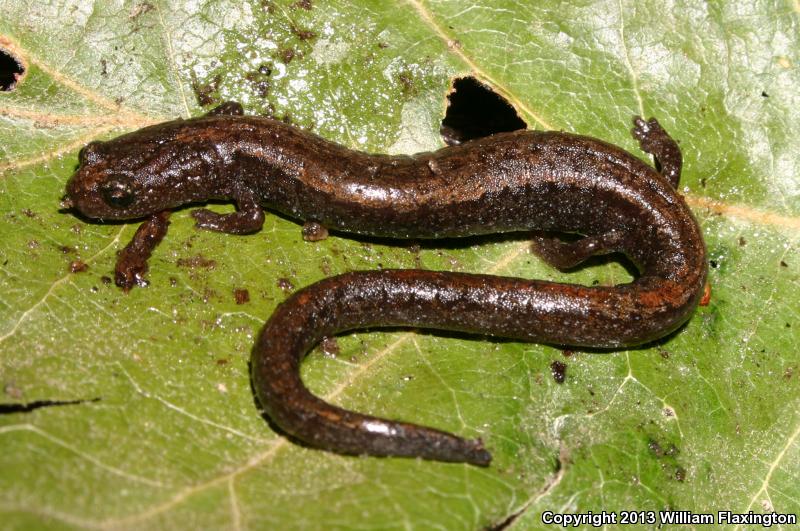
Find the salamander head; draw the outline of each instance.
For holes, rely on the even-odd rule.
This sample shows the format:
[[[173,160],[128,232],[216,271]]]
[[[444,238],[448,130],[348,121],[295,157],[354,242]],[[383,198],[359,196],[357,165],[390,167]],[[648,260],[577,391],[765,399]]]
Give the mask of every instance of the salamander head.
[[[78,169],[68,181],[62,207],[74,208],[87,217],[97,219],[131,219],[144,217],[163,210],[175,208],[189,202],[208,200],[208,180],[213,178],[212,172],[213,160],[209,150],[197,145],[188,136],[180,134],[185,122],[177,121],[149,127],[106,142],[91,142],[80,151]]]

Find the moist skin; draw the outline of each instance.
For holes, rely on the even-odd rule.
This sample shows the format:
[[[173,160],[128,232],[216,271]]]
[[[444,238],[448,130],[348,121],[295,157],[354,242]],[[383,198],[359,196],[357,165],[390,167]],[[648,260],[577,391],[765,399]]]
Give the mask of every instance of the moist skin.
[[[313,225],[324,238],[324,229],[395,238],[438,238],[521,231],[541,231],[580,234],[582,238],[567,244],[554,237],[535,236],[532,250],[560,270],[575,267],[593,255],[623,252],[641,272],[632,283],[614,286],[585,286],[497,276],[418,270],[357,271],[328,278],[302,289],[280,304],[264,327],[252,353],[252,376],[255,392],[266,412],[283,431],[312,446],[345,454],[410,457],[488,465],[492,457],[479,439],[469,440],[431,428],[364,415],[331,405],[308,392],[299,375],[301,359],[322,339],[348,330],[392,326],[447,330],[567,346],[621,348],[647,343],[669,334],[689,319],[702,294],[707,272],[705,249],[699,227],[676,188],[681,172],[681,150],[654,119],[635,118],[632,132],[644,151],[656,156],[660,172],[622,149],[593,138],[558,132],[520,131],[504,133],[413,156],[386,156],[355,151],[272,119],[243,116],[239,104],[227,103],[206,116],[154,125],[105,142],[92,142],[80,152],[80,167],[68,182],[64,205],[97,220],[145,220],[117,262],[115,280],[125,290],[146,283],[147,259],[167,232],[169,211],[186,204],[230,199],[238,211],[222,215],[201,208],[192,212],[198,228],[234,234],[250,234],[262,228],[265,207]]]

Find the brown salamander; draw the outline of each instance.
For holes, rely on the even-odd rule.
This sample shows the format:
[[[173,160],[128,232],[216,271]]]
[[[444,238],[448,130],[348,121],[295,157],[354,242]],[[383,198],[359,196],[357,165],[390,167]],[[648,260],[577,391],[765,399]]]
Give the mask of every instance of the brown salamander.
[[[115,281],[126,290],[144,282],[147,258],[166,232],[169,211],[185,204],[223,199],[235,201],[237,212],[221,215],[202,208],[192,212],[198,227],[233,234],[253,233],[262,227],[265,207],[339,231],[397,238],[439,238],[503,232],[540,230],[579,234],[583,238],[567,243],[554,238],[536,237],[533,248],[547,262],[559,268],[572,268],[593,255],[622,252],[640,269],[640,276],[627,285],[587,286],[484,275],[416,270],[357,271],[328,278],[301,290],[279,305],[265,326],[252,353],[252,378],[260,403],[280,428],[310,445],[346,454],[404,456],[487,465],[492,458],[480,440],[468,440],[430,428],[368,416],[331,406],[306,390],[298,369],[305,354],[325,337],[350,330],[379,326],[404,326],[458,331],[560,345],[618,348],[650,342],[674,331],[689,318],[703,291],[707,270],[704,245],[698,225],[676,189],[681,170],[681,150],[654,119],[635,118],[633,132],[643,150],[656,156],[659,172],[622,149],[596,139],[559,132],[519,131],[499,134],[431,152],[408,156],[373,155],[351,150],[275,120],[243,116],[239,104],[229,103],[203,117],[157,124],[108,141],[90,143],[80,152],[80,167],[67,184],[65,204],[96,220],[147,218],[118,260]]]

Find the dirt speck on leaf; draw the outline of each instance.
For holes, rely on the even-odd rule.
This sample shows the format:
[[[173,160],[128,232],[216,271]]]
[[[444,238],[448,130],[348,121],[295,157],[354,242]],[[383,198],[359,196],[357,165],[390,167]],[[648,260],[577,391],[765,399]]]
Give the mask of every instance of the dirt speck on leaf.
[[[653,454],[657,457],[661,457],[664,455],[664,451],[661,446],[658,442],[654,440],[650,440],[648,444],[648,448],[652,454]]]
[[[155,9],[154,5],[149,2],[142,2],[134,5],[131,9],[129,14],[129,18],[133,20],[144,14],[145,14]]]
[[[311,30],[305,29],[300,28],[292,24],[291,30],[293,34],[301,40],[305,41],[313,39],[317,36],[315,32]]]
[[[201,253],[192,257],[186,258],[179,258],[176,263],[180,267],[184,267],[192,269],[200,268],[209,269],[214,269],[218,263],[215,260],[206,258]]]
[[[289,64],[293,59],[296,55],[295,49],[290,48],[286,48],[281,50],[279,56],[280,54],[281,61],[285,64]]]
[[[332,266],[331,261],[329,257],[326,256],[321,259],[320,267],[321,272],[327,276],[330,276],[332,271]]]
[[[266,73],[260,68],[256,71],[247,73],[245,77],[248,83],[260,98],[265,99],[269,94],[271,86],[269,76],[271,73],[271,69],[267,69]]]
[[[567,365],[560,361],[556,360],[550,364],[551,374],[553,378],[556,383],[560,384],[564,383],[566,377],[566,373]]]
[[[244,304],[250,301],[250,295],[247,289],[240,288],[236,288],[233,292],[235,301],[238,305]]]
[[[88,264],[80,260],[75,260],[70,263],[69,268],[71,273],[81,273],[86,272],[89,268]]]
[[[192,88],[198,102],[201,106],[209,106],[218,103],[219,98],[218,93],[219,85],[221,81],[221,75],[217,74],[209,83],[202,84],[195,80],[192,83]]]
[[[295,289],[295,287],[291,281],[287,278],[283,277],[277,280],[277,286],[286,293],[289,293]]]

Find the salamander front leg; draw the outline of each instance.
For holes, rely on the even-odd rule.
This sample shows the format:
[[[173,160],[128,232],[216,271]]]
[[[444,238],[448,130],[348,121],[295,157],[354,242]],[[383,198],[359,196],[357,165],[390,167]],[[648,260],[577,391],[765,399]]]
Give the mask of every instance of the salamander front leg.
[[[535,236],[531,245],[531,251],[553,267],[563,270],[574,268],[592,256],[613,253],[620,249],[621,236],[616,230],[597,236],[586,237],[573,242],[565,242],[556,237],[551,237],[539,235]]]
[[[118,255],[115,270],[115,283],[127,293],[134,285],[145,286],[149,283],[144,277],[148,269],[148,260],[155,248],[167,233],[171,211],[166,210],[153,215],[140,225],[131,241]]]
[[[634,127],[631,131],[634,138],[638,140],[642,150],[653,155],[655,159],[656,169],[670,181],[675,189],[678,185],[682,167],[682,155],[678,145],[661,126],[654,117],[646,121],[637,115],[634,119]]]
[[[252,195],[247,194],[236,199],[237,207],[237,212],[228,214],[219,214],[206,209],[195,209],[191,214],[195,219],[197,228],[232,234],[247,234],[259,231],[262,227],[265,219],[264,211]]]

